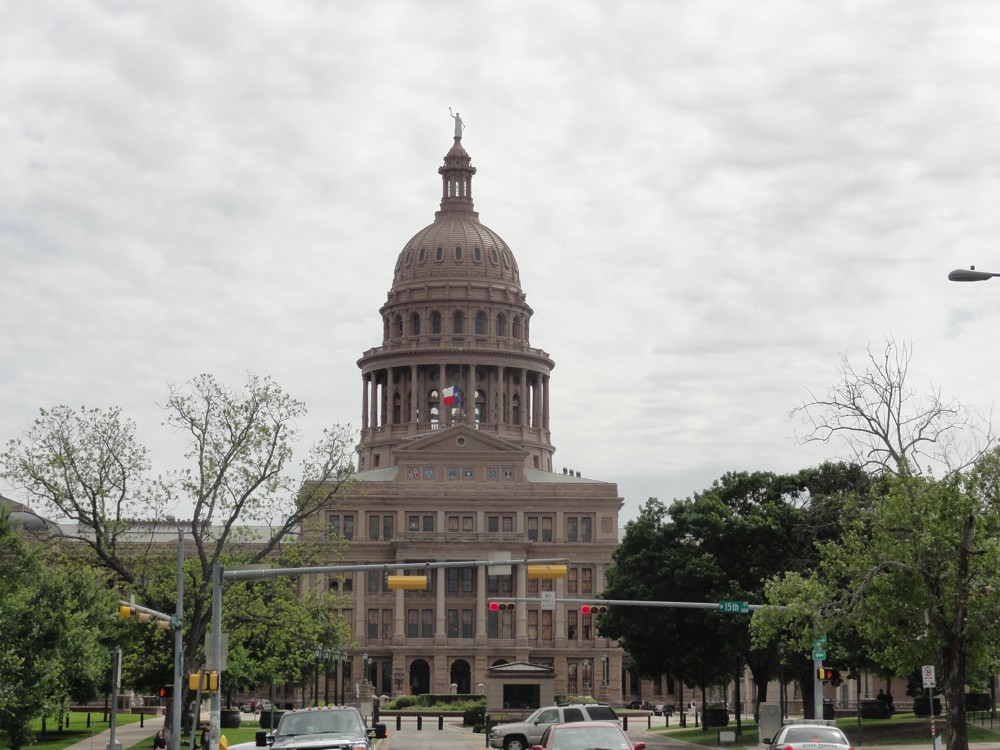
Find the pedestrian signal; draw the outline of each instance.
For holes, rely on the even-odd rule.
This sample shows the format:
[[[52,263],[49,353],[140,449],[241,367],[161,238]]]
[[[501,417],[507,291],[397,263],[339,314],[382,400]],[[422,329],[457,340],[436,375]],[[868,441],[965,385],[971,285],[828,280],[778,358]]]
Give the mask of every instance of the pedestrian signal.
[[[165,685],[160,688],[159,694],[161,698],[169,699],[173,697],[173,685]]]
[[[607,606],[603,605],[582,605],[580,610],[582,614],[586,615],[589,614],[602,614],[607,612]]]
[[[832,668],[822,667],[818,667],[817,674],[818,678],[822,681],[832,681],[834,677],[836,671]]]

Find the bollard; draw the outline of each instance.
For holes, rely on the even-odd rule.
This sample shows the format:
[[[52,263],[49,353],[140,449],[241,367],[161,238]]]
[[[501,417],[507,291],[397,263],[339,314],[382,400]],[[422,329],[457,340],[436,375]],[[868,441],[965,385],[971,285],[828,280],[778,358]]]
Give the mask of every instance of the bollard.
[[[623,714],[622,718],[622,722],[623,730],[627,732],[628,730],[628,716]]]
[[[647,714],[647,729],[651,729],[651,724],[652,714]]]
[[[144,727],[144,712],[140,712],[140,728]]]
[[[443,715],[439,715],[438,718],[438,730],[443,730]]]
[[[418,714],[417,719],[417,731],[422,730],[422,715]]]
[[[397,732],[401,730],[401,715],[397,714],[396,719],[396,730]]]
[[[491,718],[489,714],[484,714],[484,729],[485,747],[490,747],[489,742],[490,733],[491,725]]]
[[[91,716],[90,712],[87,713],[86,726],[88,728],[90,728],[91,724]]]
[[[669,727],[670,725],[670,715],[666,713],[664,714],[665,718],[665,727]]]

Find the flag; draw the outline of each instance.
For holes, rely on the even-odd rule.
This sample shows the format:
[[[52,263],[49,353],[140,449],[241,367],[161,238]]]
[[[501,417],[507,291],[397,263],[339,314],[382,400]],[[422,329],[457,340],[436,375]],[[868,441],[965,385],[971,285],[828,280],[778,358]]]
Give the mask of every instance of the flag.
[[[460,392],[458,386],[450,386],[442,390],[443,398],[443,404],[447,406],[455,405],[459,405],[461,401]]]

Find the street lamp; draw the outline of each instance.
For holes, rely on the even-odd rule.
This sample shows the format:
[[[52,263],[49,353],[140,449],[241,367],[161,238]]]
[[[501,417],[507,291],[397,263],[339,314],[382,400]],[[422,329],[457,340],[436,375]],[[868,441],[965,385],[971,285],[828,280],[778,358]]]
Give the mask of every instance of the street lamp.
[[[404,675],[402,669],[396,668],[394,672],[395,693],[397,698],[401,695],[403,679]]]
[[[948,276],[949,280],[960,282],[983,281],[991,278],[1000,276],[1000,273],[996,273],[984,272],[975,270],[975,266],[970,266],[970,269],[956,269],[950,272]]]
[[[589,659],[583,659],[583,686],[585,694],[589,694],[590,690],[590,665],[591,663]]]
[[[602,679],[601,684],[605,686],[608,685],[609,670],[608,669],[609,659],[606,654],[601,656],[602,668]]]
[[[174,650],[173,710],[171,728],[171,750],[180,750],[181,734],[181,721],[183,697],[183,633],[182,629],[184,586],[184,562],[185,556],[183,528],[173,515],[168,514],[164,517],[170,523],[175,524],[178,537],[177,542],[176,601],[175,621],[171,623],[174,629]]]
[[[783,675],[783,666],[785,655],[787,651],[787,645],[783,640],[779,640],[777,644],[777,649],[779,657],[779,707],[782,723],[786,717],[785,694],[785,689]]]
[[[342,699],[338,701],[339,691],[339,679],[341,659],[346,655],[338,649],[333,652],[332,656],[334,663],[335,672],[334,679],[334,705],[340,705]]]
[[[369,656],[367,652],[363,652],[362,656],[364,673],[363,676],[363,684],[370,684],[369,673],[369,668],[373,658]]]
[[[320,663],[322,656],[322,649],[316,647],[313,651],[315,663],[315,670],[314,693],[313,705],[318,707],[319,683]]]

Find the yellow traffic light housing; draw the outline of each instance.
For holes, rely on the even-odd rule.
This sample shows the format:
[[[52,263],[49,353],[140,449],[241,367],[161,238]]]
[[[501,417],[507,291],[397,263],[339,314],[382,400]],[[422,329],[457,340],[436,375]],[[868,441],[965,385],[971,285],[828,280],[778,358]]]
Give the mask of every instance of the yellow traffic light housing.
[[[543,579],[566,578],[568,573],[568,566],[565,564],[529,564],[527,567],[527,578],[531,580]]]
[[[211,672],[191,673],[189,677],[189,690],[196,691],[200,690],[203,693],[213,693],[218,691],[218,672],[213,671]]]
[[[128,605],[123,604],[119,606],[119,613],[121,617],[126,618],[131,618],[136,614],[136,610],[132,607]]]
[[[426,575],[387,575],[387,585],[389,590],[428,590],[428,580]]]
[[[819,667],[817,673],[818,678],[822,681],[829,681],[833,679],[835,670],[831,668]]]

